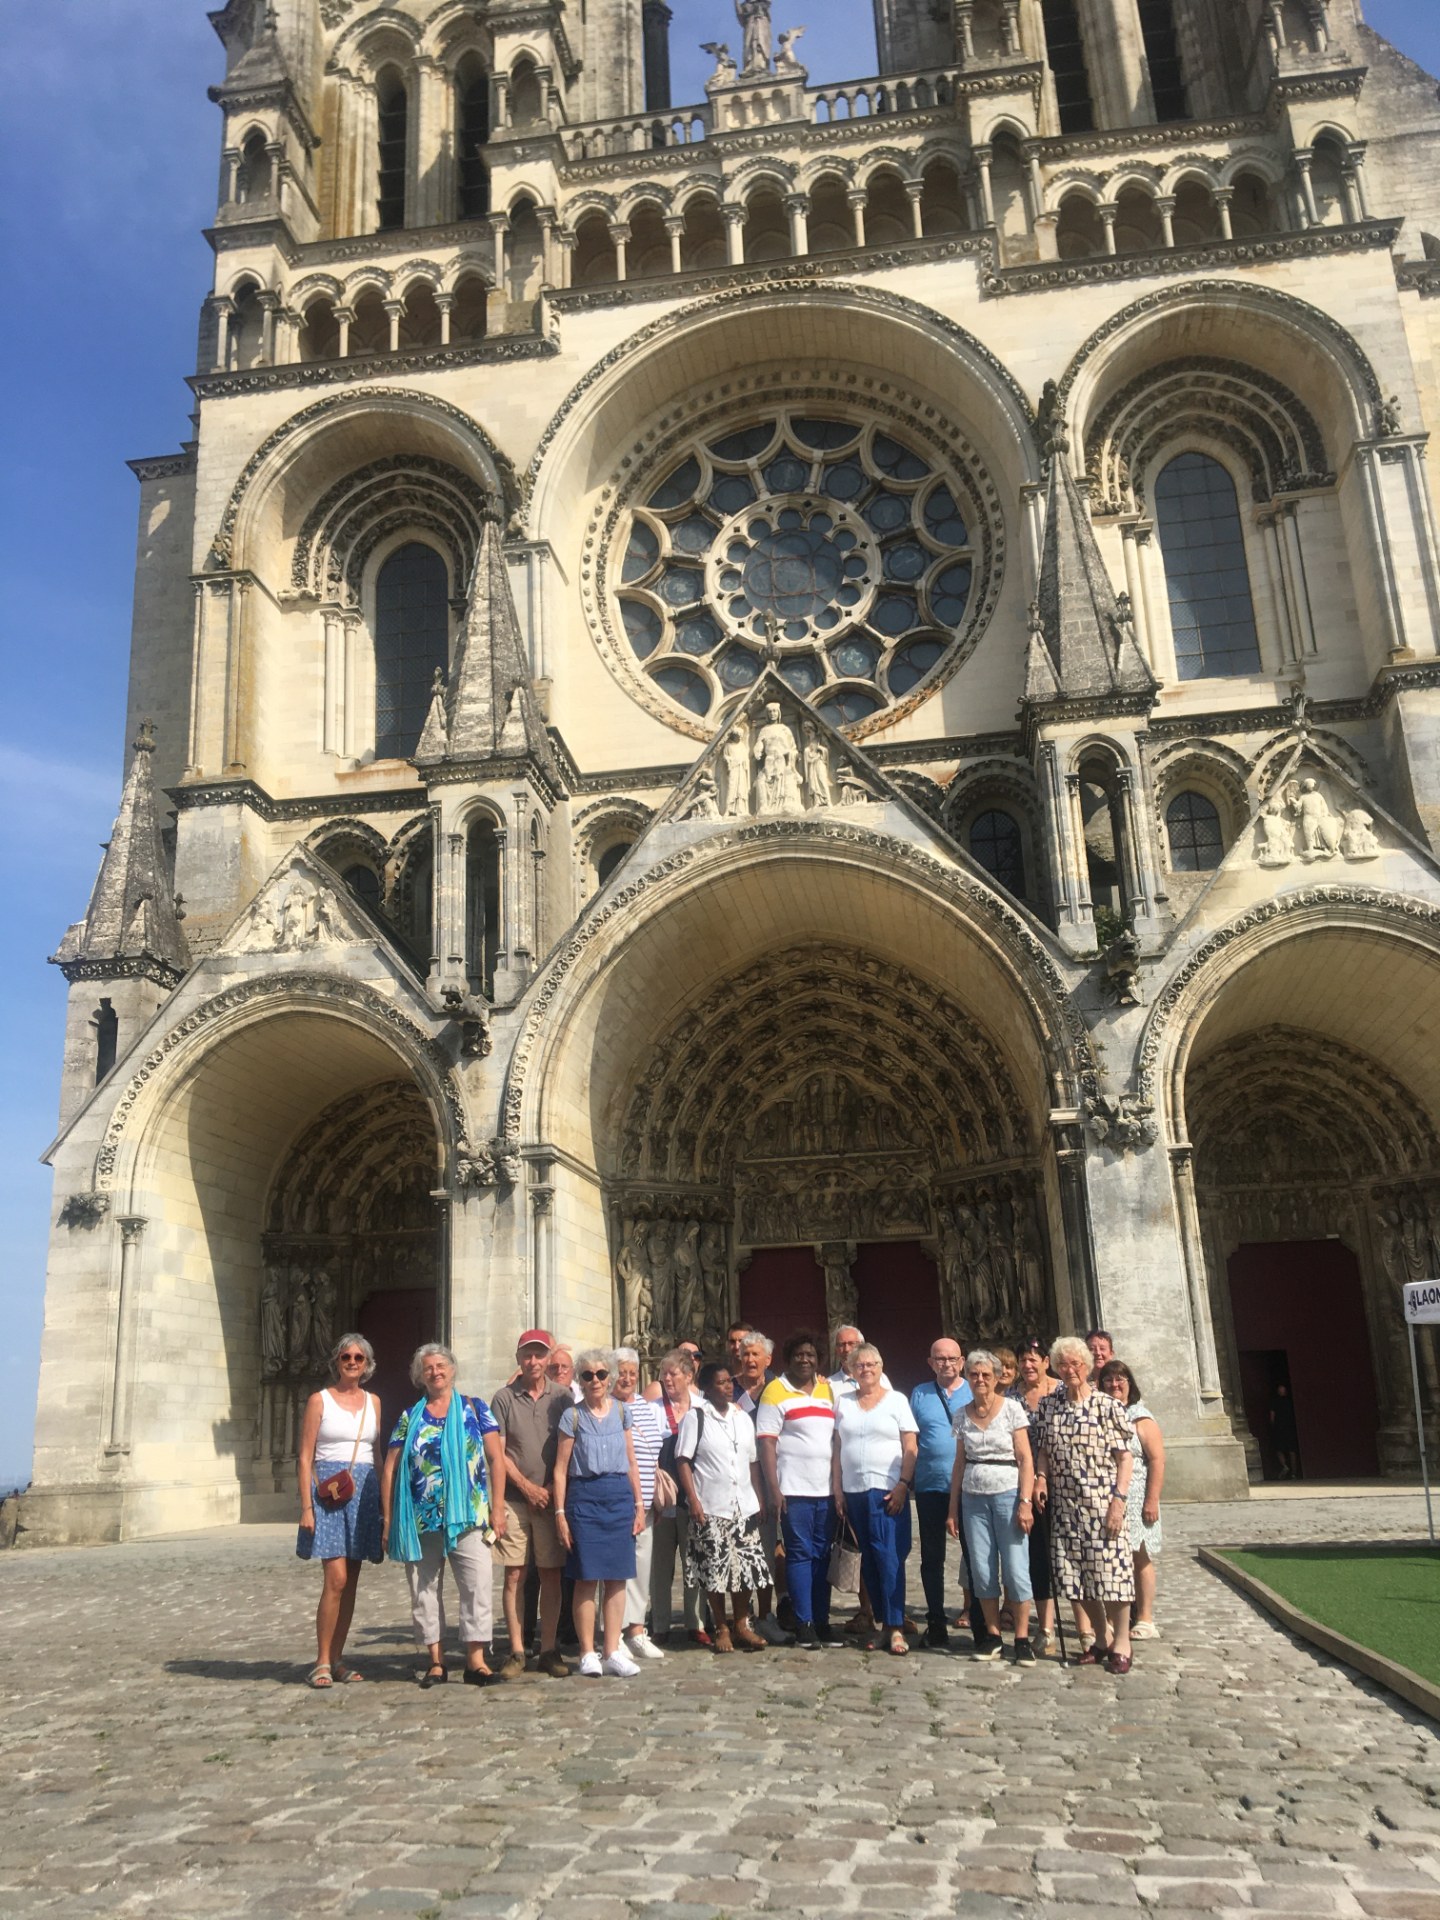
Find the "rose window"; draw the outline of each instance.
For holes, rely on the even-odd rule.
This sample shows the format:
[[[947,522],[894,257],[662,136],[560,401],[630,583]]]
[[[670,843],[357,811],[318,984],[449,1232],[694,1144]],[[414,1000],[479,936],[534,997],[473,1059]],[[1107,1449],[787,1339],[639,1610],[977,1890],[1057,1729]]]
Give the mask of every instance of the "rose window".
[[[771,662],[790,686],[835,725],[863,722],[937,677],[967,628],[979,555],[969,528],[981,518],[966,484],[912,444],[870,422],[778,409],[740,428],[717,426],[674,454],[659,478],[643,485],[617,530],[614,592],[633,669],[679,709],[717,722]]]

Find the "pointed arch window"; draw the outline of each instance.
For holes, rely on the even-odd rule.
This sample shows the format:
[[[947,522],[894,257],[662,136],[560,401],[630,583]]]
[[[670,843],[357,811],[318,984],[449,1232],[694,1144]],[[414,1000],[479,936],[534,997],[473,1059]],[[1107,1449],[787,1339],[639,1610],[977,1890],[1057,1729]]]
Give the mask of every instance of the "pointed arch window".
[[[1223,836],[1218,810],[1208,798],[1198,792],[1184,791],[1174,797],[1166,807],[1165,820],[1172,872],[1212,871],[1220,865],[1224,853]]]
[[[408,101],[404,82],[400,74],[391,67],[381,74],[377,83],[378,133],[378,185],[377,222],[380,230],[400,228],[405,225],[408,133]]]
[[[1022,835],[1018,823],[1010,813],[999,809],[992,809],[979,813],[970,825],[968,837],[969,849],[973,857],[1002,886],[1018,898],[1025,894],[1025,873]]]
[[[1167,463],[1155,485],[1156,520],[1165,570],[1178,673],[1181,679],[1258,672],[1260,661],[1249,575],[1235,485],[1220,463],[1198,452],[1186,452]]]
[[[428,710],[434,673],[449,666],[448,572],[442,557],[427,545],[412,541],[396,550],[385,562],[377,576],[374,642],[376,705],[376,755],[380,758],[406,757],[414,751]]]

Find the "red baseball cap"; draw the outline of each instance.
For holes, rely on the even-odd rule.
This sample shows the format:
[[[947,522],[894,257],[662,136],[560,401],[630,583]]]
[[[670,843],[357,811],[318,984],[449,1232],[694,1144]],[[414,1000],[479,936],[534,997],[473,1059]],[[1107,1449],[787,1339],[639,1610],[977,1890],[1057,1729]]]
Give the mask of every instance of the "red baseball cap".
[[[551,1351],[555,1345],[553,1336],[547,1329],[535,1328],[525,1331],[519,1338],[516,1345],[517,1356],[523,1348],[534,1345],[541,1347],[547,1352]]]

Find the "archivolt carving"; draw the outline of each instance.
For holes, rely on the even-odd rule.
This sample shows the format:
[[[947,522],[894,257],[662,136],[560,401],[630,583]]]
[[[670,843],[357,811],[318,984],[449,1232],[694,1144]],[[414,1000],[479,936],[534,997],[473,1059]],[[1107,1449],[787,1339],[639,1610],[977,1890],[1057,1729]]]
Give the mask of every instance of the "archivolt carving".
[[[270,1197],[266,1229],[293,1234],[323,1234],[433,1228],[433,1204],[428,1198],[440,1175],[439,1146],[433,1117],[414,1082],[396,1078],[342,1097],[324,1110],[287,1151]],[[406,1179],[407,1170],[419,1170],[419,1180]]]
[[[1322,436],[1309,410],[1282,384],[1237,362],[1215,358],[1186,358],[1151,368],[1110,399],[1088,430],[1085,444],[1086,466],[1097,511],[1115,514],[1144,508],[1143,474],[1150,461],[1169,447],[1178,450],[1187,434],[1207,435],[1231,445],[1250,471],[1253,499],[1262,502],[1281,490],[1333,484]]]
[[[270,434],[253,453],[238,477],[222,514],[206,563],[208,570],[228,569],[234,558],[234,538],[241,508],[255,479],[274,453],[289,441],[323,425],[327,417],[356,404],[349,396],[330,396],[302,409]],[[382,415],[390,402],[406,416],[441,418],[458,429],[463,439],[478,446],[496,476],[504,500],[507,516],[517,510],[521,486],[511,461],[494,443],[473,417],[447,402],[411,390],[379,387],[365,394],[364,405]]]
[[[968,1346],[984,1340],[1013,1339],[1024,1332],[1043,1333],[1052,1325],[1048,1241],[1043,1225],[1043,1197],[1034,1175],[1015,1173],[999,1178],[970,1179],[947,1187],[936,1199],[942,1321],[945,1330]]]
[[[914,974],[861,951],[814,945],[786,949],[711,987],[702,1006],[689,1010],[652,1051],[637,1082],[620,1134],[617,1173],[627,1181],[728,1182],[742,1162],[751,1181],[768,1187],[781,1209],[815,1186],[819,1171],[790,1173],[794,1164],[873,1155],[888,1178],[897,1156],[916,1169],[989,1164],[1023,1156],[1031,1148],[1032,1120],[1000,1053],[983,1029],[948,995]],[[785,1239],[824,1238],[834,1227],[799,1215]]]
[[[294,590],[358,605],[364,563],[378,541],[401,527],[429,527],[449,553],[453,594],[464,592],[472,570],[487,499],[484,489],[452,465],[421,455],[397,455],[378,460],[344,477],[315,504],[302,525],[292,556],[291,585]]]

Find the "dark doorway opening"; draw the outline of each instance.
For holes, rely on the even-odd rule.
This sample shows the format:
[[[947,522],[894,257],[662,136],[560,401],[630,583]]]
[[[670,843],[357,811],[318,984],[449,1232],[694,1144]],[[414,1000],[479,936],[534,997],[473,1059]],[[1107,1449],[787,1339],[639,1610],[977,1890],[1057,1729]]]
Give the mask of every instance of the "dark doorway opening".
[[[894,1387],[908,1394],[916,1384],[931,1378],[928,1359],[931,1344],[942,1332],[938,1269],[919,1241],[870,1243],[859,1246],[853,1272],[858,1289],[858,1324],[884,1357],[886,1375]]]
[[[1229,1255],[1228,1276],[1246,1419],[1260,1447],[1268,1478],[1274,1469],[1269,1417],[1278,1355],[1289,1378],[1301,1462],[1306,1478],[1365,1478],[1379,1475],[1376,1440],[1378,1417],[1371,1352],[1359,1265],[1353,1253],[1336,1239],[1245,1244]]]
[[[783,1345],[790,1333],[802,1327],[813,1331],[824,1341],[826,1337],[825,1279],[809,1245],[756,1249],[739,1278],[739,1315],[776,1343],[773,1365],[778,1373],[783,1367]]]
[[[410,1382],[409,1371],[414,1352],[421,1344],[436,1339],[436,1291],[433,1287],[381,1289],[368,1294],[358,1311],[358,1329],[370,1342],[376,1354],[376,1370],[368,1389],[380,1396],[382,1410],[382,1431],[387,1441],[400,1414],[420,1396]]]

